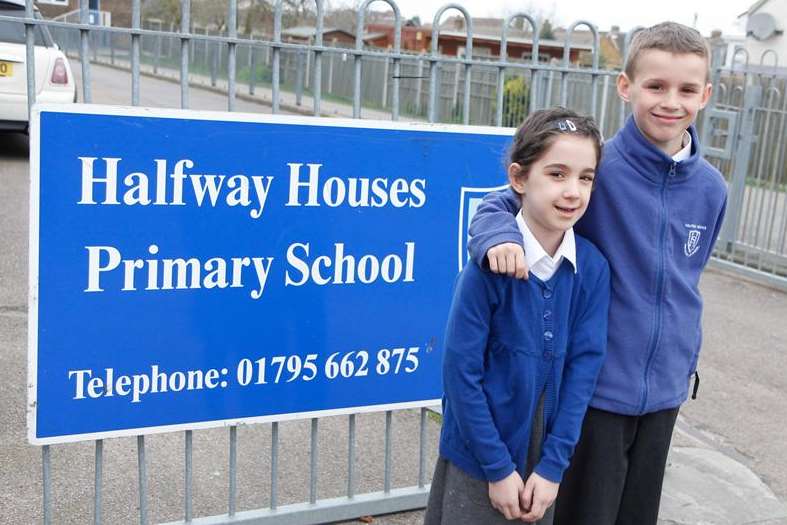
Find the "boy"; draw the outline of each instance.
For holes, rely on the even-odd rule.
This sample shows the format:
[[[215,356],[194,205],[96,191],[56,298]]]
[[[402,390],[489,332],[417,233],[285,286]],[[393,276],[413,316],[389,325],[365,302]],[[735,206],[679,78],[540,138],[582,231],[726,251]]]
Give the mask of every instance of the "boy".
[[[609,261],[612,278],[607,356],[583,424],[582,433],[556,502],[555,523],[601,525],[656,524],[666,459],[679,406],[687,399],[689,383],[695,372],[701,340],[702,301],[697,286],[722,224],[726,203],[726,186],[718,171],[702,159],[693,122],[710,97],[709,51],[698,31],[669,21],[641,31],[634,37],[624,70],[617,79],[618,94],[631,105],[632,115],[623,127],[605,146],[592,203],[575,230],[596,244]],[[488,195],[471,224],[470,254],[480,265],[487,256],[491,270],[521,277],[526,275],[521,238],[512,214],[519,208],[514,194],[509,190]]]

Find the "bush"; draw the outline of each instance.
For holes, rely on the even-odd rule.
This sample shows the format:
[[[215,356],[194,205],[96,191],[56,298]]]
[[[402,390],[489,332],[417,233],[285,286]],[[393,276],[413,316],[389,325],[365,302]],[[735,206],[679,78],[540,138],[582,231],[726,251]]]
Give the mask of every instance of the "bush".
[[[272,73],[271,69],[263,64],[257,64],[256,69],[255,84],[272,83]],[[238,70],[237,77],[237,81],[248,83],[251,77],[251,69],[248,67],[243,67]]]
[[[503,109],[502,125],[508,127],[517,127],[524,119],[527,116],[529,107],[529,86],[524,76],[515,76],[507,79],[504,84]]]

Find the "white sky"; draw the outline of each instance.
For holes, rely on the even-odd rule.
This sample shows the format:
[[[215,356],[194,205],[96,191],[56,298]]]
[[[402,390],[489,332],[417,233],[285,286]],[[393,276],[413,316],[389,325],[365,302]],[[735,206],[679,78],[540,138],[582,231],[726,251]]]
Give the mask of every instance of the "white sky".
[[[738,26],[737,17],[753,4],[755,0],[645,0],[526,0],[518,2],[510,0],[453,0],[466,8],[472,17],[505,17],[520,10],[532,16],[539,13],[564,27],[577,20],[583,19],[595,24],[601,30],[607,31],[613,25],[618,25],[623,32],[638,25],[647,26],[666,20],[671,20],[695,27],[704,35],[709,36],[712,29],[721,29],[725,35],[743,35],[743,28]],[[403,16],[407,18],[418,15],[423,23],[431,23],[439,7],[448,4],[451,0],[395,0]],[[375,10],[387,10],[388,6],[383,2],[374,2],[370,7]],[[455,10],[450,10],[444,17],[459,13]],[[694,25],[695,13],[698,18]],[[338,5],[342,0],[334,0]]]

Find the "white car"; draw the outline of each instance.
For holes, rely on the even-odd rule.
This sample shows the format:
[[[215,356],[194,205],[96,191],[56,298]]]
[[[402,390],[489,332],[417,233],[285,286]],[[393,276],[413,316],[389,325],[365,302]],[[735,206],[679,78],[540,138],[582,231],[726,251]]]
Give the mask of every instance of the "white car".
[[[21,23],[0,20],[0,130],[26,131],[28,126],[28,118],[25,25]],[[36,26],[34,30],[35,84],[37,102],[49,102],[68,103],[76,101],[76,84],[68,60],[54,42],[47,28],[43,26]],[[25,18],[25,9],[24,0],[0,0],[0,15],[21,18]],[[40,19],[40,14],[36,10],[35,17]]]

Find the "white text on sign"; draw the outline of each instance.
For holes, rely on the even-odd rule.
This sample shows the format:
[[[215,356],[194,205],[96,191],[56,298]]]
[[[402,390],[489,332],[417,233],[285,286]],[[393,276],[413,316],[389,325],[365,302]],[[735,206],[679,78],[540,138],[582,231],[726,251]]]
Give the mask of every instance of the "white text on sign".
[[[342,242],[333,243],[333,254],[317,254],[309,242],[291,242],[282,256],[260,255],[198,258],[191,256],[159,256],[162,249],[157,242],[148,244],[146,253],[125,254],[119,247],[106,244],[84,246],[87,253],[87,284],[84,292],[99,293],[113,287],[123,292],[147,292],[177,290],[219,290],[227,288],[250,288],[249,295],[254,300],[262,298],[275,259],[286,260],[283,285],[297,287],[312,283],[320,286],[415,282],[415,241],[405,241],[387,253],[365,253]],[[213,208],[220,206],[247,208],[250,218],[260,219],[266,207],[275,177],[200,173],[192,159],[180,159],[172,163],[165,159],[152,159],[149,172],[125,170],[120,157],[85,157],[78,157],[81,167],[80,206],[191,206]],[[308,207],[393,208],[398,209],[421,208],[427,203],[426,179],[345,177],[325,176],[323,164],[317,163],[291,162],[286,164],[288,187],[286,202],[280,203],[285,207]]]
[[[240,359],[232,367],[186,370],[166,370],[154,363],[145,372],[130,374],[119,373],[113,368],[106,368],[100,371],[85,369],[67,371],[68,378],[72,383],[75,400],[96,399],[107,397],[129,397],[131,403],[140,403],[146,395],[185,392],[233,387],[253,387],[262,388],[266,385],[289,383],[296,381],[326,380],[331,381],[365,377],[371,375],[383,376],[414,373],[419,367],[419,347],[384,348],[372,353],[366,350],[332,353],[328,357],[316,354],[280,356]]]

